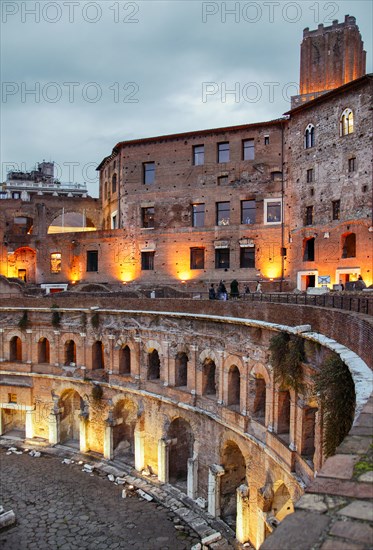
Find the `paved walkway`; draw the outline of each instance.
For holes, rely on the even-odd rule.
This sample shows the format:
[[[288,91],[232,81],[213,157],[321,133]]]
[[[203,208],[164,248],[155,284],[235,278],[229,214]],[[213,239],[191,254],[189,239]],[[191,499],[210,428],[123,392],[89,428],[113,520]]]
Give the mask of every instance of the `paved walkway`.
[[[189,550],[203,538],[217,531],[209,523],[178,500],[177,490],[167,486],[174,491],[174,495],[167,492],[165,486],[150,484],[147,480],[132,476],[130,469],[117,464],[103,462],[97,458],[79,455],[75,450],[61,447],[49,448],[32,448],[42,453],[40,457],[31,457],[24,443],[0,438],[0,502],[6,510],[13,509],[18,523],[0,533],[0,549],[5,550],[105,550]],[[227,550],[234,547],[224,537],[210,547],[214,549]],[[138,493],[139,489],[154,497],[150,502],[141,498]],[[93,473],[82,471],[86,463],[94,466]],[[109,480],[109,474],[114,481],[119,474],[123,479],[123,485]],[[14,446],[19,454],[7,450]],[[123,488],[127,495],[123,499]],[[163,502],[167,507],[162,506],[159,502]]]
[[[148,502],[139,498],[135,490],[127,490],[128,498],[122,499],[123,485],[116,485],[108,480],[106,473],[95,470],[92,474],[81,471],[83,466],[76,463],[63,464],[60,457],[43,454],[38,458],[31,457],[28,453],[18,454],[7,454],[7,449],[3,447],[0,451],[0,501],[6,510],[13,509],[18,522],[12,527],[0,533],[0,547],[4,550],[117,550],[121,549],[164,550],[180,550],[189,549],[199,541],[196,534],[174,514],[155,502]]]

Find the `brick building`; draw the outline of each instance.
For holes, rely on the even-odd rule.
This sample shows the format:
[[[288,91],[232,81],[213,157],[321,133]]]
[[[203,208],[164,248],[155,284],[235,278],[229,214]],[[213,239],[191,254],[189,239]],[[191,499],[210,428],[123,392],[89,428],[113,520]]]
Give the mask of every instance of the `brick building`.
[[[285,116],[273,121],[119,142],[100,164],[100,209],[90,198],[58,196],[54,198],[36,196],[0,201],[0,209],[4,211],[1,274],[8,276],[23,276],[25,267],[19,264],[18,249],[29,249],[23,262],[30,262],[28,281],[38,283],[130,283],[134,286],[179,285],[185,281],[191,289],[206,290],[212,282],[237,280],[253,290],[260,279],[264,290],[301,290],[324,283],[330,286],[356,280],[360,274],[368,286],[372,283],[371,251],[372,243],[372,171],[371,158],[372,136],[372,75],[365,75],[365,53],[355,18],[347,16],[344,22],[313,31],[305,30],[301,51],[301,96],[294,98],[293,107]],[[46,216],[43,229],[31,222],[51,202],[56,222]],[[80,222],[74,223],[65,216],[78,212]],[[317,50],[317,60],[310,54]],[[311,88],[309,74],[315,84]]]

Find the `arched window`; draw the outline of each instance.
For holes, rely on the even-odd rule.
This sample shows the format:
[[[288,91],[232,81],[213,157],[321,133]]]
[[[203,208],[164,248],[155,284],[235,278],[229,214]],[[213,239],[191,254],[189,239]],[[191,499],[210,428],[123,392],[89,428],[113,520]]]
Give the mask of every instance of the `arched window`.
[[[186,354],[181,352],[182,353],[178,353],[175,359],[175,385],[180,387],[187,386],[187,378],[188,362],[188,358]]]
[[[278,393],[278,425],[277,432],[280,436],[280,433],[286,440],[286,436],[289,436],[290,430],[290,417],[291,401],[290,394],[288,390],[280,390]]]
[[[239,406],[240,402],[240,374],[239,370],[236,366],[232,366],[229,371],[228,376],[228,406]]]
[[[354,233],[348,233],[343,235],[342,236],[342,258],[351,258],[356,257],[356,234]]]
[[[92,370],[101,369],[105,368],[104,367],[104,347],[101,341],[97,341],[93,344],[92,349]]]
[[[114,194],[116,192],[117,188],[117,174],[113,174],[112,179],[112,193]]]
[[[307,238],[303,240],[303,261],[315,261],[315,239],[316,238],[312,237],[311,238]]]
[[[215,380],[216,372],[216,367],[214,362],[210,359],[206,359],[203,364],[203,392],[202,390],[203,395],[216,395],[216,378]]]
[[[343,112],[340,119],[340,136],[345,136],[354,132],[354,125],[353,114],[352,110],[348,108],[346,108]]]
[[[46,338],[41,338],[38,343],[38,363],[49,363],[50,361],[50,349],[49,340]]]
[[[159,356],[158,351],[155,349],[148,353],[148,380],[153,380],[160,379],[160,360]]]
[[[119,350],[119,374],[130,374],[131,372],[131,357],[130,348],[127,346],[123,347]]]
[[[65,365],[69,365],[72,363],[76,363],[76,345],[74,341],[73,340],[69,340],[65,342]]]
[[[14,336],[10,341],[10,361],[22,361],[22,343],[21,339],[17,336]]]
[[[307,149],[313,147],[315,144],[315,130],[314,126],[310,123],[306,128],[304,135],[304,147]]]
[[[109,183],[105,182],[104,187],[104,198],[107,199],[108,197],[108,184]]]
[[[253,415],[255,419],[263,422],[265,421],[266,399],[266,384],[265,379],[259,376],[255,376],[255,393],[253,407]]]

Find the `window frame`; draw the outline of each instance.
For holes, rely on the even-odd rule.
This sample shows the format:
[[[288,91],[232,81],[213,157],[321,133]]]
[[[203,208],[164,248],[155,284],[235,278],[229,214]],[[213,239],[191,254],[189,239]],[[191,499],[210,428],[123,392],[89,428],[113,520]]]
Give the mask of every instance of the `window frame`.
[[[339,198],[338,200],[336,200],[332,201],[332,220],[340,220],[340,210],[341,202]]]
[[[314,181],[314,169],[312,168],[308,169],[307,168],[306,175],[306,179],[307,183],[313,183]]]
[[[255,139],[253,138],[242,139],[242,160],[245,161],[250,161],[255,160]],[[250,147],[246,145],[250,143]]]
[[[277,225],[282,223],[283,217],[283,203],[281,197],[277,198],[270,198],[264,199],[264,225]],[[278,220],[272,221],[268,221],[268,207],[270,203],[274,203],[275,202],[279,203],[280,209],[280,219]]]
[[[216,226],[229,226],[230,224],[230,201],[220,201],[216,202]],[[225,217],[221,216],[224,212],[228,212],[228,217],[224,218]],[[228,205],[228,209],[221,209],[221,205]]]
[[[348,173],[352,173],[356,171],[356,157],[350,157],[348,160]]]
[[[193,270],[201,270],[205,269],[205,248],[203,247],[191,247],[190,250],[190,269]]]
[[[98,272],[98,250],[87,250],[86,253],[86,272]],[[96,269],[93,268],[96,267]]]
[[[315,146],[315,126],[311,123],[309,123],[306,128],[304,132],[304,147],[305,149],[309,149]]]
[[[215,251],[215,269],[229,269],[230,267],[230,248],[226,247],[228,248],[216,248]],[[221,257],[224,253],[226,255],[226,259],[225,260]],[[227,258],[227,263],[223,263]]]
[[[143,184],[146,185],[152,185],[155,183],[155,179],[156,163],[153,161],[148,161],[143,163]],[[149,179],[148,179],[150,174],[153,176]],[[150,170],[149,167],[154,167]]]
[[[192,227],[197,227],[197,228],[201,227],[205,227],[205,203],[192,203]],[[201,223],[197,223],[200,216],[202,217],[202,225]],[[203,207],[203,211],[198,211],[197,207]]]
[[[147,251],[143,250],[145,251],[141,251],[141,271],[154,271],[154,267],[155,251]]]
[[[340,118],[340,137],[344,137],[353,133],[354,133],[354,115],[352,109],[348,108],[345,108]]]
[[[229,141],[225,141],[223,142],[219,142],[217,145],[217,162],[222,164],[223,163],[231,162],[230,161],[230,143]],[[227,158],[226,160],[222,159],[223,155],[225,156],[226,154]],[[228,146],[224,149],[223,146]]]
[[[154,221],[155,213],[155,207],[153,206],[149,206],[145,207],[141,207],[141,228],[146,229],[154,229],[155,225]],[[153,210],[153,214],[152,215],[147,211],[152,210]],[[146,222],[147,216],[148,218],[148,222]]]
[[[193,154],[192,161],[194,166],[203,166],[205,162],[204,163],[205,152],[205,148],[204,144],[200,145],[193,145],[193,149],[192,154]],[[202,151],[198,151],[198,149],[202,149]]]
[[[62,269],[62,253],[60,252],[54,251],[56,252],[50,252],[50,273],[52,274],[56,274],[61,273]],[[55,266],[57,267],[53,268],[53,264],[57,265]]]
[[[240,221],[242,225],[251,225],[256,223],[256,203],[255,199],[245,199],[240,201],[241,213],[241,219]],[[244,217],[244,212],[247,211],[253,211],[254,213],[254,218],[252,222],[250,216],[248,216]],[[251,208],[244,208],[244,203],[253,203],[253,207]],[[246,221],[243,220],[245,219]]]
[[[255,269],[255,246],[250,246],[245,247],[240,247],[240,268],[245,269]],[[252,252],[253,256],[253,258],[246,258],[244,257],[246,253],[251,252]],[[243,265],[247,262],[253,265]]]

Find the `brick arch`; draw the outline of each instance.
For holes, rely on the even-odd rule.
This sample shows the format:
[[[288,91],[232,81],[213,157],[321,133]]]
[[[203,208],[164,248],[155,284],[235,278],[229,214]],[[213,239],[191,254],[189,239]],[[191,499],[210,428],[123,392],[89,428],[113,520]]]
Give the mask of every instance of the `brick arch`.
[[[143,347],[144,352],[147,354],[154,350],[156,350],[157,351],[160,358],[164,356],[162,345],[158,342],[154,340],[149,340],[146,342],[144,342]]]
[[[269,371],[263,364],[258,362],[259,363],[254,363],[250,368],[249,366],[249,370],[248,374],[253,376],[257,376],[257,375],[261,376],[264,380],[267,386],[271,384],[271,375]]]
[[[248,468],[252,458],[251,454],[248,447],[247,448],[243,447],[242,439],[239,436],[239,435],[233,432],[223,434],[219,443],[219,462],[221,459],[224,448],[231,443],[236,444],[239,449],[245,460],[246,468]]]
[[[25,335],[21,330],[17,329],[12,329],[7,332],[6,335],[6,343],[9,343],[11,339],[15,336],[19,337],[24,344],[25,340]]]
[[[223,360],[223,370],[228,373],[231,367],[235,366],[238,368],[241,378],[246,372],[246,368],[242,359],[238,356],[231,354]]]
[[[217,355],[213,350],[209,349],[204,349],[199,355],[198,359],[200,364],[202,365],[206,359],[209,359],[213,361],[217,367],[220,365],[220,361]]]
[[[54,220],[64,212],[65,214],[74,213],[82,213],[85,209],[86,217],[92,221],[97,230],[101,228],[100,217],[100,209],[92,205],[87,207],[84,203],[79,203],[75,202],[71,205],[65,202],[62,208],[61,206],[55,207],[49,207],[46,216],[46,223],[47,229],[52,224]]]

